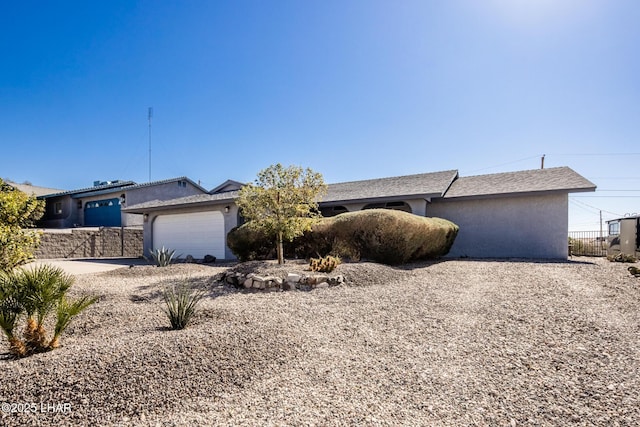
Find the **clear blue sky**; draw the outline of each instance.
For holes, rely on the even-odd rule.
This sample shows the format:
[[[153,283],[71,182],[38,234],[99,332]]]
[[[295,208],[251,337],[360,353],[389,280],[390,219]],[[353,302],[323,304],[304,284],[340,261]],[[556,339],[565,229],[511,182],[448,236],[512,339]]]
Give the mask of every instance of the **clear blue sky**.
[[[538,168],[542,154],[546,154],[545,167],[569,166],[598,185],[598,192],[570,196],[570,230],[598,229],[600,209],[605,220],[640,209],[640,2],[619,0],[263,1],[156,1],[113,1],[7,2],[0,15],[0,176],[45,187],[72,189],[90,186],[94,180],[126,179],[145,183],[149,177],[147,108],[153,106],[151,180],[187,175],[210,189],[227,179],[251,182],[259,170],[278,162],[309,167],[323,174],[327,183],[455,169],[463,176]]]

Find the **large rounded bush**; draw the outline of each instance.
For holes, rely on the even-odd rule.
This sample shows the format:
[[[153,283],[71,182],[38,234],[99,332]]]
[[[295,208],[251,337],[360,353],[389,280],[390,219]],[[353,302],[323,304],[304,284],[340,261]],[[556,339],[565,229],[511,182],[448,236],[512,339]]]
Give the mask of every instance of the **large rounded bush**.
[[[450,221],[439,218],[422,217],[401,211],[382,209],[371,209],[362,211],[344,213],[334,217],[326,218],[313,228],[312,240],[322,245],[326,242],[332,242],[332,250],[334,254],[355,259],[363,258],[392,265],[439,257],[448,253],[458,233],[458,226]]]
[[[240,261],[261,260],[270,259],[274,257],[276,248],[275,236],[271,236],[259,229],[252,227],[247,223],[238,227],[234,227],[227,235],[227,245]]]
[[[400,211],[381,209],[372,209],[361,211],[344,213],[334,217],[324,218],[308,232],[290,242],[285,242],[285,253],[287,257],[307,258],[324,256],[330,254],[354,260],[367,259],[381,263],[393,265],[443,256],[448,253],[458,233],[458,226],[444,219],[423,217]],[[275,238],[245,224],[231,230],[227,237],[228,246],[241,261],[270,259],[275,257]]]

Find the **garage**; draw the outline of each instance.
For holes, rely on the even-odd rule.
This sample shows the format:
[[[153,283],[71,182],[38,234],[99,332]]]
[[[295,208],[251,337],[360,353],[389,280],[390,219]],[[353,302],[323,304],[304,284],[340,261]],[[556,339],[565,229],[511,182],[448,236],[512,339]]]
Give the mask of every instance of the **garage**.
[[[224,215],[218,211],[207,211],[199,212],[161,215],[155,218],[153,225],[153,250],[163,247],[175,250],[176,255],[184,257],[190,255],[197,259],[202,259],[206,255],[212,255],[219,259],[225,259],[225,234]]]

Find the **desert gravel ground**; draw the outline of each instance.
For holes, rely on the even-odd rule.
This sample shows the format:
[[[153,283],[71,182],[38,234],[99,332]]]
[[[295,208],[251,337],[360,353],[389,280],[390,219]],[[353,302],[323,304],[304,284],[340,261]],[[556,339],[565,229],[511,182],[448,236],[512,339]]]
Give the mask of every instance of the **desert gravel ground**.
[[[5,341],[0,349],[0,402],[45,405],[32,413],[0,413],[0,425],[123,425],[287,425],[568,426],[636,426],[640,424],[640,280],[627,273],[627,265],[596,258],[575,258],[567,262],[500,260],[445,260],[394,268],[371,263],[343,264],[336,270],[347,277],[348,285],[311,291],[266,293],[242,291],[214,282],[214,276],[228,268],[284,273],[269,262],[235,266],[175,265],[165,269],[141,266],[78,276],[74,291],[100,294],[101,300],[72,322],[58,350],[18,360],[7,358]],[[183,331],[170,331],[162,308],[161,290],[170,284],[185,282],[209,291],[193,324]],[[288,263],[286,271],[303,271],[302,264]]]

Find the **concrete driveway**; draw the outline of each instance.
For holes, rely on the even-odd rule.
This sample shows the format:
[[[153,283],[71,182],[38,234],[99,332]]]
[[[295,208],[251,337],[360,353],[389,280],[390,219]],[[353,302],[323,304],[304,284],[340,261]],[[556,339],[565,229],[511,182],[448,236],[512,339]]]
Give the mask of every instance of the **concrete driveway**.
[[[34,262],[27,264],[27,267],[43,264],[47,264],[61,268],[67,273],[75,275],[93,273],[103,272],[125,267],[132,265],[149,265],[146,260],[138,258],[97,258],[90,259],[85,258],[81,259],[47,259],[35,260]]]

